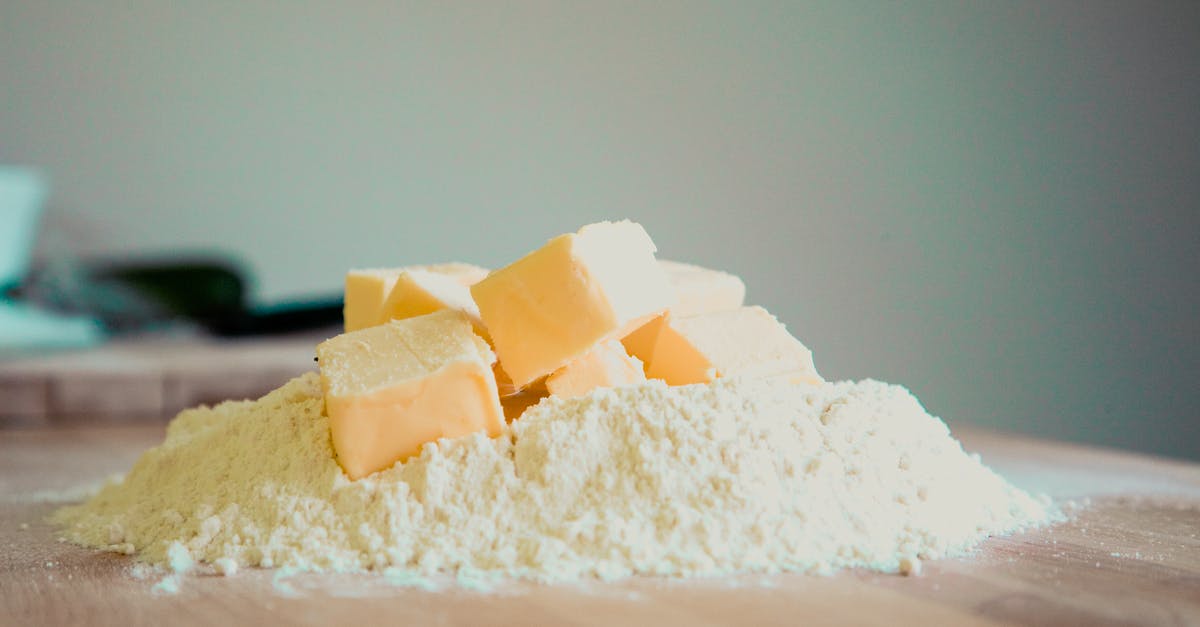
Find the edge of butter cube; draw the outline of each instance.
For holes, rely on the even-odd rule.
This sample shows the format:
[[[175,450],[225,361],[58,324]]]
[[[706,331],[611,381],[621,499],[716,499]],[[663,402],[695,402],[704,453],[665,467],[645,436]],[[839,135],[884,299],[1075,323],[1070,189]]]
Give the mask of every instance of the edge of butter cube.
[[[655,245],[640,224],[626,221],[589,224],[575,232],[558,236],[471,287],[471,292],[503,367],[517,388],[523,388],[588,353],[598,343],[623,337],[670,307],[672,296],[664,271],[654,258]]]
[[[745,285],[741,278],[728,272],[708,268],[694,264],[663,259],[659,259],[658,263],[663,268],[673,292],[674,301],[667,313],[652,320],[620,339],[630,355],[638,358],[647,365],[652,359],[658,333],[667,317],[681,317],[734,309],[743,306],[745,295]]]
[[[734,309],[743,306],[747,287],[740,277],[731,273],[684,262],[660,259],[659,263],[664,269],[675,296],[675,302],[671,309],[671,316],[687,316]]]
[[[397,276],[391,289],[381,308],[383,320],[400,320],[428,314],[444,309],[449,309],[463,312],[471,322],[476,333],[490,343],[490,338],[479,314],[478,308],[471,295],[469,286],[454,276],[420,269],[410,269],[402,272]]]
[[[646,368],[646,377],[664,380],[671,386],[710,382],[720,377],[741,376],[762,378],[788,374],[790,380],[819,384],[823,381],[815,369],[811,351],[787,331],[785,326],[762,307],[748,306],[736,309],[684,317],[667,317],[658,332],[651,359]]]
[[[646,381],[643,364],[639,359],[628,354],[620,341],[612,340],[600,344],[584,355],[551,374],[546,380],[546,387],[551,395],[568,398],[585,395],[595,389],[617,387],[636,384]]]
[[[383,313],[383,307],[399,276],[406,271],[417,270],[446,276],[467,287],[487,276],[489,270],[476,265],[460,262],[443,263],[387,268],[360,268],[348,270],[344,280],[343,317],[345,331],[353,331],[384,323],[388,320]]]
[[[496,436],[505,422],[492,368],[496,358],[488,346],[473,330],[469,319],[459,311],[443,310],[426,315],[382,324],[332,337],[317,346],[321,382],[332,441],[339,464],[352,480],[385,469],[418,453],[423,445],[441,438],[459,437],[480,431]]]

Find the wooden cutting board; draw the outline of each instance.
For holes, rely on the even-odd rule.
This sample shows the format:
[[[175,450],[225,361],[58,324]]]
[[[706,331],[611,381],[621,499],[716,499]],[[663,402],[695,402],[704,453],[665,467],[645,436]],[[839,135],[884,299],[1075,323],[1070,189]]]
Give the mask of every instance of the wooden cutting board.
[[[144,448],[161,440],[162,426],[0,431],[0,625],[112,624],[117,625],[292,623],[320,625],[395,624],[535,625],[540,624],[599,625],[834,624],[1069,625],[1200,624],[1200,465],[956,428],[967,449],[981,452],[984,461],[1022,487],[1082,504],[1067,524],[988,541],[972,556],[926,563],[923,575],[910,577],[855,571],[824,577],[792,575],[681,582],[642,578],[609,584],[595,582],[573,585],[504,584],[487,593],[450,587],[433,591],[395,585],[378,576],[280,576],[278,572],[250,569],[231,577],[187,576],[176,595],[154,591],[158,577],[136,578],[129,557],[84,549],[56,541],[57,531],[43,520],[56,506],[111,473],[126,470]]]
[[[201,337],[139,337],[114,340],[94,348],[0,358],[0,429],[106,423],[147,422],[173,416],[184,408],[231,399],[257,398],[297,375],[315,368],[315,345],[336,331],[328,331],[284,336],[227,340]]]

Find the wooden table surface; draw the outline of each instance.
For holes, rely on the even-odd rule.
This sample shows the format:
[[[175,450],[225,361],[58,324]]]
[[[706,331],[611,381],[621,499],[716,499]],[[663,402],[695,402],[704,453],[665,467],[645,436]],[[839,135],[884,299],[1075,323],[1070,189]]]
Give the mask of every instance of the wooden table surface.
[[[58,533],[44,518],[60,504],[79,497],[81,490],[129,467],[143,449],[162,439],[162,425],[0,431],[0,625],[118,624],[122,625],[279,623],[334,624],[602,625],[606,624],[701,625],[728,624],[1026,624],[1053,625],[1200,624],[1200,465],[958,428],[953,429],[967,447],[1019,486],[1085,504],[1067,523],[1010,537],[991,539],[970,557],[925,563],[923,575],[908,577],[853,570],[829,577],[791,575],[680,582],[641,578],[609,584],[594,582],[572,585],[504,584],[487,593],[452,587],[430,590],[402,586],[376,575],[280,577],[275,571],[250,569],[231,577],[185,576],[176,595],[154,590],[160,575],[138,579],[130,557],[83,549],[57,540]]]

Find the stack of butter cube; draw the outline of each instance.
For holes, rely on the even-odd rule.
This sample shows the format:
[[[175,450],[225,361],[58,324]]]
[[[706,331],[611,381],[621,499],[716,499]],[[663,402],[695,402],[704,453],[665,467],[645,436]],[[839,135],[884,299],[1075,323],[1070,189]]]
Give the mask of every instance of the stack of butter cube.
[[[722,377],[781,377],[797,384],[821,384],[809,350],[761,307],[743,306],[745,287],[740,278],[727,273],[655,258],[656,247],[641,225],[628,221],[596,223],[557,237],[509,265],[494,271],[463,263],[349,271],[345,281],[345,332],[318,345],[317,352],[333,446],[341,467],[352,480],[363,477],[417,454],[425,443],[482,431],[496,437],[505,423],[548,396],[569,397],[585,395],[598,388],[634,385],[658,378],[672,386],[707,383]]]

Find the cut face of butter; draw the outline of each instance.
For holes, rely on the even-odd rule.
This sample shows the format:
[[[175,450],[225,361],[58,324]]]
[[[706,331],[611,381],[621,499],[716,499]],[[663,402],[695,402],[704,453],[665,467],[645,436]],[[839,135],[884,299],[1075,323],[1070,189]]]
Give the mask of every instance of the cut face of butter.
[[[346,331],[353,331],[381,324],[389,319],[383,315],[383,307],[399,276],[405,272],[413,270],[428,272],[449,277],[464,286],[468,286],[484,278],[489,273],[487,269],[469,264],[452,262],[450,263],[393,268],[353,269],[347,273],[345,281],[344,304],[344,323]]]
[[[471,296],[469,286],[455,276],[418,269],[410,269],[399,274],[396,278],[389,294],[382,306],[382,316],[384,320],[400,320],[427,314],[444,309],[450,309],[463,312],[471,321],[476,332],[486,340],[490,340],[480,318],[478,309]]]
[[[706,313],[736,309],[743,305],[745,294],[745,285],[740,278],[732,274],[695,265],[667,260],[657,261],[665,272],[675,297],[674,303],[670,308],[669,315],[673,317],[693,316]],[[645,363],[649,363],[659,330],[665,322],[665,317],[657,317],[620,340],[629,354],[640,359]]]
[[[577,232],[556,237],[540,248],[473,285],[470,289],[503,367],[519,389],[583,356],[599,342],[623,337],[669,307],[672,295],[664,273],[654,258],[655,245],[640,225],[627,221],[589,224]]]
[[[546,381],[546,388],[552,395],[567,398],[584,395],[597,388],[617,387],[646,381],[642,362],[636,358],[629,356],[620,342],[613,340],[600,344],[580,358],[570,363],[549,376]]]
[[[672,385],[710,382],[719,377],[737,376],[760,377],[785,376],[794,381],[818,384],[824,382],[814,368],[811,351],[787,332],[786,328],[762,307],[752,306],[682,318],[668,317],[659,330],[652,356],[646,370],[647,377],[661,379]]]
[[[442,438],[460,437],[480,430],[497,436],[504,421],[492,368],[495,358],[486,343],[473,332],[470,321],[460,312],[445,310],[431,314],[387,323],[336,336],[316,346],[332,441],[340,465],[352,480],[386,468],[418,452],[423,444]]]
[[[627,353],[637,358],[644,364],[650,364],[660,329],[664,325],[669,314],[664,314],[654,318],[620,340]]]

